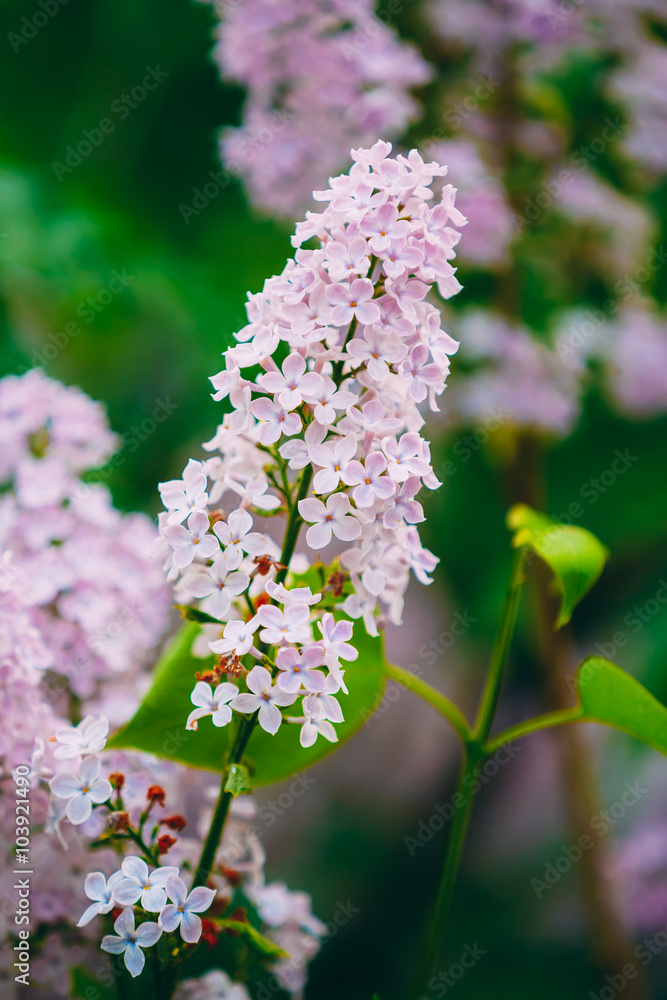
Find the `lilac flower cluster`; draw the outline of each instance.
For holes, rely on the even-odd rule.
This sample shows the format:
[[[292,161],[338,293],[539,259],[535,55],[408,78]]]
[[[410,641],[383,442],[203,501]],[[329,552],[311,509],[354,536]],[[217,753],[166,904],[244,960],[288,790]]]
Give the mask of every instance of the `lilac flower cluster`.
[[[77,726],[64,726],[55,732],[54,771],[48,783],[52,797],[51,826],[62,838],[65,821],[91,841],[112,843],[121,852],[130,845],[141,854],[127,853],[118,868],[118,853],[98,852],[98,864],[104,861],[104,870],[93,870],[85,877],[84,891],[89,903],[75,925],[84,932],[95,919],[113,914],[113,933],[102,936],[101,950],[121,956],[132,977],[140,976],[145,964],[145,950],[154,946],[163,935],[174,935],[173,948],[181,941],[190,946],[204,940],[213,945],[223,931],[225,911],[235,912],[238,889],[256,905],[267,935],[288,953],[289,959],[280,959],[273,970],[284,990],[299,990],[305,981],[305,968],[317,951],[326,927],[310,913],[310,899],[305,893],[292,893],[279,883],[266,883],[263,874],[264,853],[251,820],[254,815],[252,801],[235,802],[208,886],[187,887],[196,864],[201,842],[211,822],[209,802],[215,798],[216,788],[205,775],[192,773],[185,784],[182,768],[138,754],[113,753],[105,749],[110,724],[105,717],[86,716]],[[184,983],[183,992],[189,996],[206,995],[204,981]],[[196,827],[196,836],[180,835],[191,823]],[[241,984],[232,984],[239,997],[246,996]],[[96,861],[91,852],[84,861],[87,869]],[[174,863],[161,864],[166,853]]]
[[[280,890],[287,900],[284,920],[266,925],[267,936],[290,942],[290,960],[280,960],[275,973],[289,990],[297,969],[303,983],[307,963],[319,946],[320,923],[311,915],[309,928],[294,932],[294,915],[303,909],[303,895],[263,882],[264,855],[251,822],[235,813],[226,831],[210,887],[187,894],[182,880],[195,866],[210,819],[214,790],[208,777],[194,771],[185,782],[183,768],[136,753],[113,753],[106,749],[110,717],[120,724],[134,711],[145,686],[144,668],[165,627],[172,598],[161,570],[146,554],[159,537],[147,518],[118,514],[104,486],[87,484],[81,477],[109,459],[117,443],[101,408],[77,389],[67,388],[36,371],[0,380],[0,460],[4,490],[0,499],[0,690],[4,721],[0,738],[0,795],[13,797],[17,778],[29,791],[31,829],[29,859],[40,878],[33,884],[30,902],[35,945],[31,973],[35,996],[70,995],[70,969],[78,963],[98,966],[95,916],[109,921],[112,910],[124,907],[115,935],[109,934],[105,950],[122,954],[134,973],[143,962],[142,948],[159,935],[176,934],[185,941],[199,933],[200,906],[214,898],[217,913],[233,906],[236,882],[257,904]],[[0,821],[0,910],[12,913],[16,905],[15,810],[6,809]],[[137,923],[130,882],[140,874],[150,884],[163,880],[165,897],[158,919]],[[0,981],[14,981],[13,921],[6,924],[0,943]],[[149,818],[154,825],[147,840],[152,864],[135,855],[125,856],[118,874],[119,852],[138,848],[127,832],[140,837]],[[230,983],[230,996],[248,1000],[243,985]],[[211,923],[202,933],[211,944],[220,931]],[[89,907],[80,918],[84,893],[82,872],[91,872],[84,882]],[[78,726],[69,722],[73,711],[85,714]],[[197,828],[197,836],[180,835],[188,824]],[[171,865],[160,863],[169,852]]]
[[[16,574],[16,592],[32,628],[44,638],[40,668],[65,679],[62,686],[80,697],[90,697],[100,679],[138,669],[166,627],[169,596],[158,566],[150,561],[149,552],[156,536],[150,520],[142,515],[123,516],[114,508],[108,489],[100,483],[88,483],[81,477],[107,462],[120,441],[109,429],[102,408],[76,388],[66,387],[33,369],[23,376],[9,376],[0,381],[0,485],[0,550],[10,551],[12,572]]]
[[[418,405],[427,402],[436,411],[456,344],[441,328],[439,310],[426,299],[434,284],[445,299],[460,290],[451,261],[465,219],[454,206],[455,189],[444,185],[439,202],[432,205],[431,185],[447,168],[423,161],[416,151],[391,158],[389,143],[378,142],[371,148],[352,151],[354,166],[314,196],[325,206],[323,213],[308,213],[292,240],[298,249],[281,274],[267,280],[262,291],[248,297],[248,325],[236,334],[238,343],[225,353],[225,369],[211,379],[217,400],[229,400],[230,411],[206,448],[219,453],[205,462],[190,460],[181,479],[162,484],[161,533],[168,551],[166,567],[183,603],[201,601],[200,608],[221,623],[207,626],[210,650],[222,657],[220,668],[229,678],[214,688],[202,679],[194,688],[188,727],[210,714],[216,726],[228,725],[233,711],[259,714],[259,725],[274,734],[285,719],[281,710],[302,697],[302,715],[288,719],[301,724],[301,743],[309,747],[320,734],[332,741],[343,713],[335,695],[346,690],[341,662],[356,659],[350,619],[361,619],[372,636],[385,619],[399,624],[410,572],[426,585],[438,560],[421,545],[416,524],[424,519],[417,492],[440,485],[431,468],[428,442],[419,433],[424,421]],[[309,565],[303,556],[292,561],[294,533],[307,523],[306,546],[316,556],[336,538],[343,550],[317,593],[295,576]],[[282,552],[266,534],[255,530],[252,513],[288,515],[288,528]],[[303,249],[302,243],[317,239],[317,249]],[[233,509],[220,508],[224,496]]]
[[[350,146],[369,144],[380,135],[399,136],[419,109],[408,91],[428,81],[432,71],[410,44],[399,40],[394,31],[374,14],[374,0],[291,0],[277,4],[268,0],[258,0],[228,6],[218,30],[218,40],[214,55],[224,78],[241,84],[248,89],[242,126],[223,130],[222,155],[227,168],[244,176],[252,202],[275,214],[292,216],[308,206],[312,189],[321,185],[327,175],[347,166]]]
[[[586,388],[598,379],[615,409],[638,418],[665,412],[667,395],[661,364],[667,350],[667,329],[657,309],[647,304],[654,276],[662,264],[662,248],[656,249],[658,225],[647,201],[636,194],[667,169],[663,146],[665,45],[650,25],[665,20],[665,4],[644,0],[563,5],[553,0],[446,2],[432,0],[427,15],[451,61],[440,91],[450,109],[443,118],[458,130],[455,139],[436,140],[445,133],[438,128],[422,149],[450,164],[450,178],[460,190],[458,205],[471,217],[465,243],[465,259],[488,272],[495,289],[492,306],[448,321],[471,368],[452,382],[446,417],[459,424],[484,423],[491,411],[503,411],[503,421],[517,429],[564,437],[576,426]],[[550,69],[561,71],[574,51],[600,61],[597,83],[613,105],[622,104],[621,115],[600,116],[599,131],[577,148],[569,110],[559,104],[558,83],[549,76]],[[521,316],[521,290],[510,261],[518,255],[545,288],[551,334],[530,330]],[[581,304],[579,317],[562,312],[562,301],[586,297],[584,275],[607,289],[604,311]],[[617,178],[624,172],[632,179],[633,198],[603,179],[599,158],[613,159]],[[552,242],[556,241],[566,269],[554,267]],[[480,85],[470,79],[470,67],[484,76]]]
[[[474,363],[475,367],[471,374],[459,376],[449,389],[444,418],[452,422],[484,427],[491,419],[507,428],[531,428],[534,432],[551,436],[564,436],[572,430],[578,419],[588,371],[577,349],[563,350],[557,336],[554,343],[539,340],[524,326],[515,324],[489,311],[478,309],[464,312],[459,321],[457,331],[461,338],[462,360]]]

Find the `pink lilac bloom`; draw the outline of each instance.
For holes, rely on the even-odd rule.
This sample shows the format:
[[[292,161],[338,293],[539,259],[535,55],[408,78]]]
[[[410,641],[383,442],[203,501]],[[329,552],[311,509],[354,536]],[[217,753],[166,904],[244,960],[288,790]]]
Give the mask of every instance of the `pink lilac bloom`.
[[[644,418],[667,413],[667,318],[642,302],[636,302],[620,311],[617,318],[612,322],[609,334],[599,346],[599,353],[605,369],[609,394],[614,407],[627,416],[638,418]]]
[[[623,912],[631,925],[642,933],[649,933],[664,929],[667,919],[667,821],[654,819],[644,821],[636,825],[629,835],[616,846],[611,856],[608,867],[609,878],[617,893],[623,908]]]
[[[393,156],[391,144],[380,140],[371,147],[350,150],[353,166],[313,195],[322,210],[297,224],[292,242],[296,251],[281,273],[266,280],[260,292],[248,295],[247,323],[236,335],[237,345],[225,351],[223,370],[211,378],[217,397],[232,405],[206,448],[211,456],[207,461],[189,460],[182,478],[162,485],[166,509],[159,518],[165,571],[183,603],[210,611],[211,594],[227,580],[224,567],[238,575],[219,610],[221,625],[206,624],[194,645],[195,655],[220,655],[220,666],[240,678],[237,695],[224,684],[224,697],[200,681],[195,688],[189,726],[206,713],[225,725],[235,711],[255,718],[267,732],[276,733],[283,723],[306,726],[301,743],[310,746],[319,735],[332,741],[343,715],[335,694],[347,691],[340,661],[356,660],[352,620],[360,619],[371,636],[387,621],[400,623],[405,590],[411,577],[428,585],[437,559],[422,546],[415,525],[423,519],[422,507],[414,498],[421,488],[437,489],[428,442],[421,434],[425,409],[437,413],[457,343],[443,330],[435,293],[449,299],[460,289],[452,259],[465,218],[455,206],[456,189],[443,181],[448,169],[437,162],[425,162],[417,150]],[[315,593],[298,578],[335,538],[346,583],[341,594]],[[305,535],[306,553],[288,558],[270,536],[254,529],[269,503],[276,515],[288,515]],[[173,523],[185,497],[208,497],[208,506],[189,515],[186,526]],[[301,699],[302,713],[281,711]],[[261,507],[245,489],[254,482]],[[301,244],[313,238],[317,246],[306,250]],[[239,493],[246,495],[244,506],[238,508]]]
[[[586,370],[578,353],[567,349],[565,344],[541,342],[527,329],[485,310],[473,310],[462,314],[457,325],[457,333],[460,337],[462,357],[477,363],[475,369],[452,384],[448,399],[447,417],[449,422],[487,428],[490,433],[502,426],[526,428],[554,437],[562,437],[570,433],[578,420],[586,377]]]
[[[228,170],[243,177],[252,203],[274,214],[290,216],[309,206],[312,190],[323,185],[329,175],[348,166],[350,146],[367,145],[381,135],[398,138],[420,109],[409,91],[429,81],[431,70],[414,47],[399,38],[392,27],[374,15],[374,0],[285,0],[278,4],[269,0],[249,0],[243,3],[226,5],[218,28],[214,57],[223,78],[245,86],[247,95],[240,126],[223,130],[221,141],[222,158]]]
[[[458,188],[457,207],[469,220],[459,254],[462,259],[484,268],[492,269],[509,264],[508,249],[517,232],[512,210],[502,184],[496,173],[485,164],[476,143],[470,139],[458,139],[431,143],[424,147],[429,156],[448,164],[450,181]]]
[[[170,598],[158,565],[148,557],[156,532],[149,519],[139,514],[121,515],[113,506],[109,492],[102,482],[84,482],[81,477],[108,462],[120,440],[109,430],[103,410],[78,389],[64,386],[36,370],[0,380],[0,485],[5,488],[0,500],[0,550],[11,551],[11,564],[21,578],[21,598],[32,627],[48,638],[49,669],[64,677],[77,696],[89,697],[102,677],[136,671],[144,663],[166,626]]]

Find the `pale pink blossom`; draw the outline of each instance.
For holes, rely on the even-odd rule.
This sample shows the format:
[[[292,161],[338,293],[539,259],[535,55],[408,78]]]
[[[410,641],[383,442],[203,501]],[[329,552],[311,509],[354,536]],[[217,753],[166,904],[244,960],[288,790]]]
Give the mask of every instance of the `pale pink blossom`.
[[[296,694],[290,693],[272,685],[271,673],[262,666],[255,666],[245,679],[250,693],[238,694],[231,706],[240,713],[249,714],[259,711],[258,719],[260,727],[271,734],[276,734],[283,719],[279,708],[293,704],[296,698]]]

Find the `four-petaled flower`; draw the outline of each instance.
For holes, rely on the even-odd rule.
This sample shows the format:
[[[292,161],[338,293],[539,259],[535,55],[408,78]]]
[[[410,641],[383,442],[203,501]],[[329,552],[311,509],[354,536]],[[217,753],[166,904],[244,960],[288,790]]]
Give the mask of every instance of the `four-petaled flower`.
[[[300,406],[304,399],[308,401],[321,390],[322,378],[318,373],[306,371],[306,362],[300,354],[292,353],[285,360],[282,367],[282,373],[275,371],[268,372],[259,378],[258,382],[263,389],[275,395],[278,403],[288,411],[293,410]]]
[[[251,531],[253,524],[253,519],[250,513],[241,507],[229,513],[226,521],[217,521],[212,528],[214,532],[225,547],[225,558],[229,570],[237,569],[241,564],[245,552],[251,555],[260,555],[266,553],[269,548],[269,542],[263,534]]]
[[[309,446],[308,453],[313,464],[323,467],[314,475],[313,486],[314,492],[321,494],[329,493],[336,489],[341,480],[350,486],[347,476],[347,469],[357,450],[357,442],[354,435],[350,434],[344,438],[338,439],[335,443],[313,444]]]
[[[323,665],[325,661],[324,653],[321,647],[317,645],[303,647],[301,652],[293,647],[287,647],[280,650],[276,657],[276,665],[280,671],[277,681],[277,686],[282,690],[291,694],[299,692],[302,686],[308,692],[323,691],[325,686],[325,675],[316,668]]]
[[[334,493],[327,498],[326,505],[321,501],[315,498],[310,498],[300,501],[298,506],[301,517],[312,525],[306,533],[306,540],[309,546],[314,549],[324,548],[331,540],[332,534],[343,541],[350,541],[358,538],[361,533],[361,527],[358,521],[351,513],[352,508],[347,494],[341,493]]]
[[[219,543],[215,536],[209,533],[209,517],[204,512],[194,512],[189,516],[186,529],[182,524],[169,525],[162,533],[174,550],[173,557],[174,566],[181,569],[191,564],[195,558],[207,559],[212,558],[219,552]]]
[[[100,804],[107,801],[112,793],[112,787],[108,780],[99,777],[101,766],[99,759],[94,756],[88,756],[81,762],[77,775],[66,773],[59,774],[52,778],[49,786],[53,794],[60,798],[67,799],[66,813],[67,817],[73,825],[79,825],[85,822],[91,815],[93,804]]]
[[[166,886],[167,895],[172,902],[164,906],[159,916],[159,925],[164,931],[173,932],[179,927],[182,939],[189,944],[194,944],[199,941],[202,931],[202,922],[197,914],[206,911],[210,906],[216,894],[215,890],[201,886],[195,888],[188,894],[186,886],[180,877],[172,875],[167,881]]]
[[[347,471],[347,478],[351,485],[357,484],[353,492],[353,499],[358,507],[370,507],[376,499],[387,499],[395,493],[396,487],[394,481],[384,474],[387,467],[387,460],[381,452],[374,451],[367,456],[364,465],[357,461],[350,462]]]
[[[251,693],[239,694],[232,703],[232,707],[239,712],[249,714],[259,710],[258,720],[261,727],[272,735],[278,731],[282,721],[282,715],[278,706],[287,706],[293,704],[296,698],[296,694],[286,692],[272,685],[271,675],[267,669],[261,666],[256,666],[251,670],[246,679],[247,685]]]
[[[167,880],[170,876],[179,874],[179,868],[172,866],[159,867],[150,872],[147,863],[134,855],[124,859],[121,866],[123,877],[116,886],[114,892],[115,900],[122,906],[132,906],[140,900],[142,908],[151,912],[159,912],[166,903],[166,894],[165,887]]]
[[[116,886],[123,877],[122,871],[117,871],[106,880],[103,872],[92,872],[87,875],[84,884],[84,891],[87,897],[93,901],[83,913],[76,926],[81,927],[86,926],[97,914],[105,914],[111,911],[115,905],[114,892]]]
[[[198,598],[206,598],[202,605],[202,609],[219,620],[223,620],[230,610],[232,598],[238,596],[246,590],[250,582],[250,578],[245,572],[230,572],[225,553],[221,553],[215,560],[211,566],[204,568],[194,576],[188,578],[188,588],[193,595]],[[232,553],[232,562],[237,558]]]
[[[331,742],[338,742],[338,737],[331,722],[326,719],[320,718],[316,718],[306,714],[304,723],[302,724],[300,736],[300,742],[303,747],[307,748],[311,746],[316,742],[318,735],[322,735]]]
[[[162,930],[157,923],[150,921],[144,922],[135,928],[135,922],[134,913],[129,909],[124,909],[113,925],[117,936],[111,935],[104,936],[101,943],[101,949],[112,954],[124,954],[124,962],[132,977],[138,976],[144,968],[145,958],[142,949],[153,946],[160,938]]]
[[[253,636],[260,623],[259,616],[255,615],[247,622],[240,620],[231,620],[225,626],[223,632],[223,638],[210,643],[209,647],[215,654],[226,655],[233,652],[239,657],[244,655],[254,648],[253,643]]]
[[[381,315],[379,305],[373,301],[374,287],[369,278],[358,278],[349,283],[338,283],[327,286],[326,291],[327,299],[334,307],[331,314],[332,322],[337,326],[344,326],[349,325],[354,317],[362,324],[371,324],[378,321]]]
[[[282,435],[288,437],[299,433],[302,426],[301,419],[297,413],[291,412],[267,397],[262,397],[252,402],[252,413],[260,422],[258,432],[258,437],[261,444],[268,445],[277,442]]]
[[[98,753],[104,749],[109,730],[109,723],[105,716],[95,717],[89,714],[75,727],[68,727],[56,731],[55,738],[59,745],[54,752],[54,758],[62,760]]]
[[[260,633],[261,640],[268,644],[274,644],[290,642],[305,642],[311,637],[310,628],[307,624],[310,616],[310,611],[308,605],[301,603],[296,603],[288,606],[282,611],[274,605],[262,605],[259,610],[258,615],[260,623],[264,627]]]
[[[196,707],[188,716],[185,729],[192,730],[198,730],[198,720],[210,715],[213,723],[216,727],[223,727],[231,721],[232,711],[228,704],[239,692],[237,687],[228,681],[220,684],[213,690],[210,684],[198,680],[191,694],[191,701]]]

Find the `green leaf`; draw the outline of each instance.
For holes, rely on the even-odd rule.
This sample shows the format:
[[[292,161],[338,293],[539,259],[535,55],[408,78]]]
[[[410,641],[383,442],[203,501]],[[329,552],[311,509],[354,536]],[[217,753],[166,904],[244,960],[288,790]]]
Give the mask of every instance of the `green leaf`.
[[[232,764],[229,769],[229,773],[225,785],[225,791],[230,793],[235,797],[242,794],[248,794],[252,793],[252,787],[247,767],[242,764]]]
[[[222,626],[224,623],[199,609],[189,605],[174,605],[175,609],[180,610],[183,618],[187,621],[195,622],[201,624],[210,623]]]
[[[118,994],[107,987],[101,980],[85,967],[78,966],[70,969],[70,984],[69,997],[73,1000],[85,1000],[92,996],[97,1000],[117,1000]],[[108,969],[103,969],[104,973],[108,976]]]
[[[134,748],[196,768],[223,773],[233,727],[215,728],[210,718],[201,719],[197,733],[185,730],[185,721],[192,708],[190,695],[195,682],[195,672],[210,670],[215,660],[192,657],[191,648],[200,627],[193,623],[183,626],[161,656],[155,670],[153,683],[133,719],[110,739],[109,748]],[[257,727],[251,738],[245,760],[254,787],[268,785],[305,770],[332,752],[356,733],[377,708],[383,697],[385,681],[382,639],[369,637],[361,622],[355,624],[353,643],[360,653],[357,660],[346,665],[345,679],[350,693],[339,698],[346,721],[335,726],[340,741],[333,745],[320,736],[313,747],[302,748],[299,741],[300,725],[284,724],[274,737]]]
[[[604,657],[593,656],[586,659],[579,665],[575,678],[577,704],[571,708],[564,709],[521,722],[503,731],[489,745],[490,752],[516,739],[547,728],[573,722],[595,722],[618,729],[667,755],[667,708],[656,699],[641,683]]]
[[[232,931],[243,938],[246,942],[255,952],[263,957],[272,959],[289,958],[288,953],[253,927],[249,922],[230,919],[222,919],[215,923],[222,930]]]
[[[595,721],[621,730],[667,755],[667,709],[636,679],[605,658],[598,656],[592,656],[583,661],[577,669],[576,684],[583,711],[581,718],[585,721]]]
[[[573,610],[598,579],[609,554],[607,550],[593,534],[578,526],[560,524],[544,514],[522,504],[517,504],[510,509],[507,516],[508,527],[514,532],[512,543],[516,547],[526,546],[543,560],[553,570],[555,586],[561,597],[561,606],[556,625],[558,629],[570,620]]]

